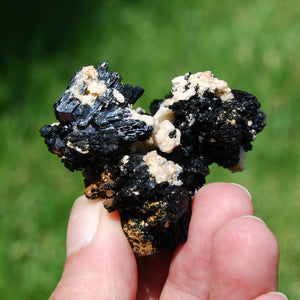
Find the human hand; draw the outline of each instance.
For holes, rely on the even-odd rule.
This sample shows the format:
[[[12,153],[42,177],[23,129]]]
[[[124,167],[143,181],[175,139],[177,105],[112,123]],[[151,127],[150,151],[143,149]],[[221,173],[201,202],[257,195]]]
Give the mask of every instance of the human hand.
[[[166,251],[155,257],[148,257],[136,259],[122,230],[118,212],[108,213],[100,201],[89,200],[82,196],[75,201],[70,217],[67,235],[67,256],[62,277],[50,299],[141,299],[145,300],[150,299],[178,299],[273,300],[288,299],[282,294],[277,292],[277,284],[279,251],[276,239],[264,222],[253,216],[253,207],[249,193],[239,186],[226,183],[214,183],[202,187],[194,197],[188,239],[186,243],[178,246],[174,253]]]

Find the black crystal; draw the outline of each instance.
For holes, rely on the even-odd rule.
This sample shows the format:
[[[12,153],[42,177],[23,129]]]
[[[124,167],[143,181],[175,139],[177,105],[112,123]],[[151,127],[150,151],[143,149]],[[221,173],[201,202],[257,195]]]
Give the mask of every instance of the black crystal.
[[[205,177],[209,172],[209,164],[216,163],[233,171],[242,171],[243,161],[246,152],[252,149],[252,142],[265,125],[265,115],[259,110],[260,105],[255,96],[243,91],[231,90],[218,81],[211,73],[187,73],[176,81],[171,91],[165,100],[154,100],[150,107],[151,115],[139,110],[135,110],[131,107],[143,93],[144,89],[121,83],[122,78],[117,72],[108,72],[108,62],[104,62],[96,68],[89,66],[76,73],[67,89],[55,104],[54,109],[58,123],[43,126],[40,131],[50,152],[60,156],[67,169],[83,171],[86,198],[102,200],[106,209],[110,212],[118,210],[121,218],[123,229],[134,252],[143,256],[152,255],[165,248],[174,249],[178,244],[186,242],[191,211],[191,199],[195,191],[205,183]],[[202,77],[208,76],[214,83],[203,90]]]

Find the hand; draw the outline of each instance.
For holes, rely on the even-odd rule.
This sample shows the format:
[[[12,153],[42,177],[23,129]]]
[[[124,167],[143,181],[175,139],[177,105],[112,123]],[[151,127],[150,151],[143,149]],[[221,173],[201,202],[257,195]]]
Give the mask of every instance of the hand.
[[[287,299],[283,294],[277,292],[277,278],[279,251],[276,239],[264,222],[253,216],[253,208],[250,195],[245,189],[237,185],[225,183],[216,183],[206,185],[199,190],[194,198],[188,239],[186,243],[178,246],[174,253],[166,251],[155,257],[136,259],[122,231],[118,212],[108,213],[101,202],[90,201],[83,197],[78,198],[73,206],[69,221],[67,236],[67,256],[62,277],[50,299],[141,299],[145,300],[150,299],[172,300],[181,299],[272,300]]]

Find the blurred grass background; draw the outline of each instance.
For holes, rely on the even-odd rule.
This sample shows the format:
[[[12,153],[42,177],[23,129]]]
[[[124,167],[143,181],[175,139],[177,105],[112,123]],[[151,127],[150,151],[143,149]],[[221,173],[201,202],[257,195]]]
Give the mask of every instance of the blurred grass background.
[[[299,0],[273,1],[250,0],[208,1],[177,0],[129,1],[115,0],[93,1],[65,1],[54,0],[50,1],[13,1],[2,4],[0,62],[0,200],[0,299],[44,299],[48,297],[60,278],[65,257],[65,235],[69,213],[74,199],[83,192],[82,174],[71,174],[54,155],[49,154],[38,131],[41,126],[55,121],[52,106],[65,89],[74,73],[84,65],[96,65],[105,60],[109,62],[110,70],[119,72],[123,77],[123,82],[141,86],[146,90],[139,105],[146,108],[153,99],[162,97],[170,91],[172,78],[189,72],[210,70],[219,78],[226,80],[232,88],[245,90],[256,95],[262,104],[262,109],[268,115],[267,126],[254,143],[254,151],[249,153],[246,162],[246,170],[242,173],[234,174],[212,165],[207,181],[226,181],[239,183],[247,187],[251,193],[257,215],[265,220],[278,239],[281,251],[279,275],[279,289],[293,299],[300,299],[300,183],[299,135],[300,57],[300,4]]]

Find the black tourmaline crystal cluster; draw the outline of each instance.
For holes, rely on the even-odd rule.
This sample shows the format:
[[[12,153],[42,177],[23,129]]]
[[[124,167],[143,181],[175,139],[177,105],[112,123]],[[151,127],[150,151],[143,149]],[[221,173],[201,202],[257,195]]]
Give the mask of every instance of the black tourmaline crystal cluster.
[[[145,256],[153,255],[163,249],[174,249],[178,244],[186,241],[191,211],[191,199],[195,191],[203,185],[209,172],[208,165],[215,163],[233,171],[242,171],[246,152],[252,149],[251,143],[265,125],[265,115],[259,110],[260,104],[254,96],[239,90],[231,90],[226,82],[218,79],[209,71],[192,74],[188,73],[172,79],[173,87],[165,100],[155,100],[151,105],[149,114],[140,108],[132,109],[133,105],[143,93],[143,88],[123,84],[121,76],[115,72],[108,72],[108,62],[104,62],[96,68],[92,66],[83,67],[72,79],[70,84],[54,106],[55,114],[58,122],[42,127],[40,131],[50,151],[60,157],[68,169],[82,171],[86,188],[85,192],[86,198],[102,200],[106,209],[110,212],[118,210],[121,216],[122,226],[130,244],[136,255]]]

